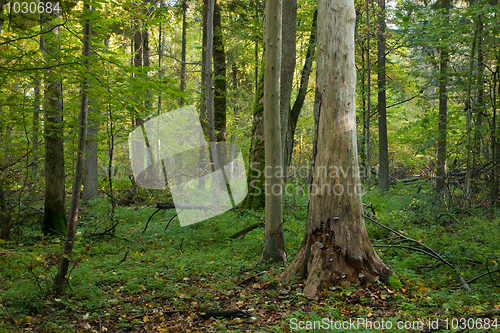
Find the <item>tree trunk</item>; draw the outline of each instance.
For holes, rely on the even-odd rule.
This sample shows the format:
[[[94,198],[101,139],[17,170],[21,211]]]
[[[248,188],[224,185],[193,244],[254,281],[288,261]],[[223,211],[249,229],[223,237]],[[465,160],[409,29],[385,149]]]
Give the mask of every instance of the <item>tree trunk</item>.
[[[282,0],[267,0],[266,5],[266,31],[264,90],[264,119],[265,147],[265,232],[262,259],[277,262],[286,261],[286,256],[283,225],[283,206],[282,199],[283,185],[282,180],[283,168],[280,114],[280,95],[281,57],[282,45],[281,41],[282,31]]]
[[[1,35],[3,24],[5,19],[4,18],[4,5],[6,1],[4,0],[0,0],[0,33]]]
[[[225,54],[222,30],[221,12],[219,0],[215,0],[214,6],[213,27],[213,52],[214,72],[214,76],[213,80],[214,84],[214,112],[216,137],[218,142],[225,141],[226,137],[226,58]]]
[[[309,78],[312,68],[316,46],[316,41],[317,31],[316,27],[317,21],[317,10],[315,10],[311,29],[311,33],[307,50],[304,66],[302,70],[299,90],[289,116],[288,124],[288,128],[286,132],[285,144],[283,148],[284,159],[284,170],[288,170],[291,163],[294,145],[294,138],[296,127],[300,113],[304,103],[308,88]],[[285,177],[284,181],[285,183],[287,174],[285,173]]]
[[[437,163],[437,170],[436,191],[441,191],[445,189],[446,161],[447,137],[447,74],[446,74],[448,63],[448,53],[443,47],[441,48],[440,63],[439,97],[439,120],[438,129],[439,133],[438,140]]]
[[[389,166],[388,147],[387,128],[386,105],[386,78],[385,55],[386,44],[385,37],[385,0],[378,0],[380,12],[379,13],[378,23],[379,27],[378,32],[378,91],[379,137],[379,189],[382,194],[388,191],[389,187]]]
[[[39,144],[38,146],[39,137],[38,135],[40,123],[39,118],[40,107],[41,97],[40,90],[41,84],[40,79],[40,75],[35,73],[34,90],[33,113],[33,126],[32,124],[33,135],[32,160],[33,164],[32,168],[32,172],[36,174],[34,178],[38,178],[38,172],[39,168],[37,164],[38,160],[38,154]]]
[[[84,184],[82,198],[83,202],[87,202],[91,199],[98,197],[98,155],[97,157],[98,150],[98,127],[99,123],[98,119],[99,115],[99,110],[95,107],[97,103],[97,98],[89,98],[89,107],[88,105],[90,115],[86,132],[85,157],[85,165]],[[95,32],[91,30],[91,33],[94,37]]]
[[[8,240],[10,237],[11,224],[11,220],[9,212],[6,205],[4,194],[3,182],[4,181],[0,182],[0,239],[4,240]]]
[[[366,46],[366,63],[367,65],[366,69],[367,73],[367,94],[366,101],[367,99],[365,129],[366,133],[365,143],[366,173],[366,181],[368,189],[370,189],[371,175],[371,164],[370,157],[371,159],[370,142],[370,128],[371,106],[371,79],[370,46],[370,30],[369,7],[369,0],[365,0],[366,8]]]
[[[60,70],[56,68],[45,74],[44,108],[45,160],[45,191],[44,214],[42,224],[42,233],[51,235],[62,234],[66,231],[67,223],[65,208],[65,179],[64,156],[63,115],[63,110],[62,83],[60,80]],[[50,26],[50,20],[60,18],[60,11],[54,11],[50,14],[46,13],[42,14],[41,21],[45,31],[53,28],[51,34],[55,34],[54,39],[44,41],[44,52],[47,62],[51,62],[55,53],[59,52],[60,46],[57,44],[59,39],[60,27],[56,27]]]
[[[207,0],[203,0],[203,5],[202,14],[203,18],[202,51],[202,68],[200,81],[201,81],[200,88],[200,104],[201,102],[200,111],[200,120],[205,130],[207,122],[206,101],[206,64],[207,30],[207,22],[208,2]],[[200,147],[200,155],[198,164],[200,171],[204,169],[206,164],[206,160],[205,151],[204,147]],[[205,176],[200,176],[198,183],[198,190],[203,191],[206,185],[206,180]]]
[[[500,80],[500,54],[498,54],[497,59],[497,66],[495,71],[492,76],[492,82],[490,86],[490,91],[491,101],[493,112],[491,130],[491,147],[492,155],[491,153],[492,171],[492,179],[490,193],[490,199],[492,202],[496,202],[499,196],[499,175],[498,171],[500,166],[500,156],[499,152],[500,148],[499,140],[499,136],[497,132],[497,85]],[[500,83],[498,86],[498,95],[500,95]]]
[[[69,223],[67,229],[65,242],[62,259],[57,273],[54,279],[54,290],[56,295],[60,295],[64,289],[72,251],[74,243],[74,239],[78,217],[78,213],[80,197],[80,191],[83,175],[85,145],[87,112],[88,106],[88,96],[89,84],[84,78],[82,88],[80,111],[78,146],[77,159],[73,184],[72,195],[69,217]],[[85,59],[83,62],[88,72],[89,67],[90,45],[90,35],[91,29],[90,22],[87,20],[84,26],[83,46],[82,55]],[[84,13],[91,10],[89,5],[84,3]]]
[[[366,82],[365,84],[366,77],[365,54],[365,48],[363,44],[360,44],[361,53],[360,51],[362,68],[361,71],[361,100],[362,102],[361,113],[362,131],[361,146],[359,150],[361,160],[360,161],[360,165],[366,168],[366,120],[365,122],[366,116]]]
[[[281,66],[280,89],[280,107],[281,129],[281,137],[283,153],[283,182],[285,183],[287,178],[289,162],[291,158],[288,153],[291,155],[293,148],[293,134],[289,133],[291,130],[290,122],[292,86],[296,63],[296,28],[297,6],[297,0],[282,0],[282,31]]]
[[[252,137],[249,155],[249,170],[247,178],[250,187],[248,190],[248,194],[241,206],[242,208],[251,209],[259,209],[265,207],[264,176],[265,159],[264,140],[264,114],[263,109],[264,81],[264,67],[261,67],[261,72],[258,79],[259,84],[255,98],[253,112]]]
[[[97,151],[98,145],[97,141],[98,137],[98,122],[97,118],[99,115],[99,110],[91,106],[96,104],[96,99],[92,97],[89,108],[90,110],[89,125],[87,131],[85,163],[85,170],[84,185],[82,197],[82,200],[86,202],[94,198],[98,197],[98,160]]]
[[[354,41],[355,15],[353,0],[338,0],[334,2],[318,0],[318,36],[316,108],[317,148],[313,154],[314,168],[312,174],[311,192],[307,218],[307,235],[291,265],[281,274],[281,280],[287,282],[297,275],[305,281],[304,294],[312,298],[325,287],[336,285],[347,285],[374,281],[378,275],[384,282],[392,274],[382,262],[372,247],[366,231],[363,216],[357,151],[355,97],[356,74],[355,70]]]
[[[478,22],[476,22],[474,26],[474,32],[469,63],[468,81],[467,88],[465,107],[466,111],[466,134],[467,132],[466,145],[467,158],[466,165],[466,187],[465,200],[467,204],[470,204],[471,184],[472,167],[471,158],[471,136],[472,126],[471,122],[472,114],[472,105],[471,94],[475,52],[478,32]]]
[[[446,179],[446,162],[447,140],[447,104],[448,100],[447,89],[447,70],[449,59],[449,54],[445,45],[440,47],[440,55],[439,100],[439,111],[438,134],[437,169],[436,191],[442,191],[445,189]],[[449,9],[449,1],[443,2],[445,19],[448,23]]]
[[[484,60],[483,39],[482,35],[483,27],[482,17],[481,14],[478,18],[478,29],[477,52],[477,84],[476,82],[477,96],[474,108],[475,112],[475,126],[474,137],[472,170],[475,171],[481,169],[481,149],[483,145],[482,130],[484,102],[484,78],[483,80],[485,65]],[[479,185],[483,182],[479,179],[472,179],[472,193],[479,193]],[[478,178],[482,178],[481,175],[477,175]]]
[[[181,62],[181,78],[180,87],[181,93],[185,93],[186,83],[186,49],[187,39],[186,35],[187,29],[187,0],[182,0],[182,39]],[[184,98],[182,95],[179,100],[179,105],[182,106],[184,105]]]

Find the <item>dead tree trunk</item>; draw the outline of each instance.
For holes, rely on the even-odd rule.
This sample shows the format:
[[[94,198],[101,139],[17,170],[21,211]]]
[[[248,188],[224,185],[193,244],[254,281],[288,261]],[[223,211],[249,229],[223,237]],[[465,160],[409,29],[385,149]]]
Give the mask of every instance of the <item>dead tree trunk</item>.
[[[304,294],[314,298],[325,286],[359,284],[374,281],[378,276],[385,282],[391,274],[390,270],[383,264],[371,245],[365,226],[361,198],[362,187],[360,182],[358,160],[356,129],[355,92],[356,80],[354,46],[355,13],[353,0],[338,0],[334,2],[318,0],[318,32],[316,110],[315,118],[317,133],[316,147],[313,151],[313,168],[307,219],[307,235],[291,265],[281,274],[281,280],[287,282],[297,275],[305,281]]]

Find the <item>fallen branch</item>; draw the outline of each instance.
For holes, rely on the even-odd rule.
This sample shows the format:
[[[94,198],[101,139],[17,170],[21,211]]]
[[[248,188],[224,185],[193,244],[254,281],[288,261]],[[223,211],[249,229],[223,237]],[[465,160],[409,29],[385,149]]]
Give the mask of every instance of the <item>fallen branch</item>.
[[[229,237],[231,239],[235,239],[241,236],[243,236],[247,234],[249,232],[257,228],[266,226],[265,225],[265,224],[261,222],[256,222],[246,227],[242,230],[234,234]]]
[[[497,269],[490,271],[489,271],[478,276],[466,282],[469,284],[477,280],[482,277],[498,271],[500,271],[500,268],[497,268]]]
[[[408,247],[406,248],[416,250],[424,253],[442,262],[447,265],[454,270],[457,274],[457,276],[460,281],[462,285],[467,291],[471,291],[470,287],[461,274],[458,268],[450,263],[439,254],[435,251],[422,243],[414,239],[408,237],[399,232],[388,227],[380,223],[376,217],[372,218],[368,217],[369,212],[364,209],[365,218],[401,237],[403,240],[417,244],[425,249],[426,251],[420,249]],[[388,245],[385,247],[403,247],[405,246],[399,245]]]
[[[202,318],[219,317],[231,318],[232,317],[241,317],[246,318],[251,316],[251,315],[247,313],[240,310],[231,310],[227,311],[204,311],[199,313]]]
[[[0,249],[0,254],[9,255],[14,255],[17,253],[9,251],[8,250]]]

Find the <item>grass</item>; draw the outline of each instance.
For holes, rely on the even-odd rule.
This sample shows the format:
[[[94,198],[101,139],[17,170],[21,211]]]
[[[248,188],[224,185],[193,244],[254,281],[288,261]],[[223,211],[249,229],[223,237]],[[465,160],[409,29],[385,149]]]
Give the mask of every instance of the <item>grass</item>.
[[[0,245],[15,254],[0,255],[0,290],[3,306],[13,317],[19,330],[25,332],[176,332],[280,332],[297,331],[324,332],[326,327],[306,325],[327,325],[322,320],[328,319],[328,325],[339,325],[359,318],[365,326],[342,328],[338,331],[381,331],[374,326],[384,320],[386,332],[401,332],[395,325],[404,323],[417,330],[419,323],[440,322],[442,332],[452,332],[444,328],[447,319],[450,327],[453,318],[473,318],[475,325],[486,320],[484,316],[498,320],[500,292],[498,271],[471,283],[472,292],[465,292],[457,278],[457,272],[429,257],[406,249],[376,248],[382,259],[399,275],[404,286],[394,291],[377,282],[359,289],[338,287],[324,290],[316,300],[302,297],[300,281],[284,286],[275,280],[285,266],[259,263],[265,230],[257,228],[238,240],[230,240],[229,236],[250,224],[264,219],[263,211],[231,211],[212,219],[182,228],[175,219],[165,232],[165,226],[174,213],[170,211],[162,211],[155,216],[143,235],[144,226],[154,208],[116,207],[115,218],[119,223],[113,236],[93,237],[91,233],[103,231],[113,223],[109,219],[109,207],[105,199],[98,199],[82,207],[78,226],[69,286],[65,295],[59,298],[50,293],[50,285],[59,261],[63,239],[41,237],[39,223],[27,221],[12,240]],[[498,268],[500,245],[498,212],[458,211],[453,217],[441,216],[446,210],[432,191],[424,186],[418,194],[415,186],[397,186],[383,197],[375,189],[363,197],[365,203],[372,203],[380,222],[438,251],[460,269],[459,273],[466,281],[486,271]],[[307,199],[303,197],[287,197],[285,211],[287,251],[290,259],[296,254],[305,233],[306,207]],[[251,314],[250,318],[204,319],[198,314],[205,310],[225,310],[239,309]],[[393,236],[388,232],[367,220],[367,228],[374,244],[390,244],[377,241]],[[4,313],[0,313],[0,332],[15,332],[17,328]],[[481,332],[495,331],[491,328],[470,331]],[[386,329],[390,322],[394,329]]]

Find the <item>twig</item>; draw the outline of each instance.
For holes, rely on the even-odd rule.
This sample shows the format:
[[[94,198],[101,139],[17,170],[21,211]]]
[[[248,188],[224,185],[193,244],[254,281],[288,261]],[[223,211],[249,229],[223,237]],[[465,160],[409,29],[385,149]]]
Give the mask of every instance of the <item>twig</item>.
[[[17,325],[15,320],[9,312],[6,306],[5,302],[4,300],[4,305],[1,305],[0,303],[0,307],[7,316],[9,321],[15,326],[18,332],[22,332],[21,331]]]
[[[126,259],[128,254],[130,251],[131,250],[127,250],[125,254],[123,259],[118,262],[118,264],[123,263],[121,262],[125,262]]]
[[[478,276],[466,282],[469,284],[477,280],[482,277],[498,271],[500,271],[500,268],[497,268],[497,269],[490,271],[489,271]]]
[[[367,212],[365,209],[365,218],[388,230],[401,237],[405,241],[409,241],[417,244],[422,247],[428,251],[423,251],[422,249],[412,248],[417,251],[422,252],[437,259],[441,261],[447,265],[454,270],[457,274],[457,276],[460,281],[462,285],[467,291],[471,291],[470,287],[463,277],[458,268],[450,263],[435,251],[422,243],[418,241],[405,236],[399,232],[388,227],[384,225],[377,221],[375,216],[374,219],[367,216]],[[385,247],[405,247],[402,245],[388,245]]]

